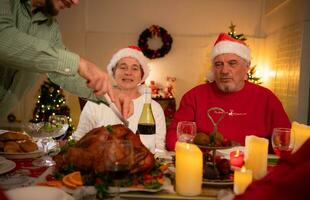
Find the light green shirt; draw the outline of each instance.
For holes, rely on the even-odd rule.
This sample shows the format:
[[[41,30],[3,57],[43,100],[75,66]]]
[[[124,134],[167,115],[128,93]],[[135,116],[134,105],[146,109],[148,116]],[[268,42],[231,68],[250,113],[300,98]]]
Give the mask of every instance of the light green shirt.
[[[96,100],[96,98],[91,90],[86,87],[86,80],[79,76],[78,72],[79,59],[79,55],[66,50],[62,42],[61,35],[58,25],[54,18],[48,17],[39,11],[31,15],[31,0],[1,0],[0,3],[0,117],[7,115],[14,105],[16,105],[24,94],[31,88],[42,73],[48,73],[48,77],[54,82],[62,87],[62,88],[79,96]]]

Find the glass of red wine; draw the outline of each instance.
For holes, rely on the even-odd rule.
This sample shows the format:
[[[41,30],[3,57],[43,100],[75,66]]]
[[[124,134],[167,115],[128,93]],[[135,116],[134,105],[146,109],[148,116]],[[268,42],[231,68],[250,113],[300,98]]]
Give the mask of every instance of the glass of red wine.
[[[294,137],[293,133],[290,128],[274,128],[273,131],[271,140],[274,153],[280,157],[284,157],[290,155],[294,147]]]
[[[132,142],[128,140],[123,140],[113,139],[105,142],[103,148],[103,159],[105,160],[104,165],[105,169],[109,174],[114,181],[115,189],[115,195],[113,199],[117,200],[121,199],[119,195],[120,191],[120,181],[129,174],[129,172],[133,163],[133,147]]]

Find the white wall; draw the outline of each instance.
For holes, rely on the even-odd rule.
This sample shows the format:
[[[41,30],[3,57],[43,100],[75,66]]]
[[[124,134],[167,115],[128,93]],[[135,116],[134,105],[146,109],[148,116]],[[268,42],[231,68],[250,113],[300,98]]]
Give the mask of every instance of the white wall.
[[[282,102],[292,121],[294,120],[306,124],[308,123],[309,107],[309,85],[310,73],[309,68],[310,62],[309,58],[310,54],[309,29],[309,19],[310,5],[309,1],[303,0],[271,0],[266,2],[266,11],[263,16],[263,24],[262,29],[267,36],[266,39],[266,48],[269,52],[269,57],[271,60],[272,68],[276,71],[276,75],[273,81],[273,91],[278,95]]]

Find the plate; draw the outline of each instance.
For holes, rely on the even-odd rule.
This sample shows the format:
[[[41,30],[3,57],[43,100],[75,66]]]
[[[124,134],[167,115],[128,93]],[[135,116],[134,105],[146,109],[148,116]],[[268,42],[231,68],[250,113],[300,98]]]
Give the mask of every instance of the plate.
[[[201,182],[205,185],[212,186],[231,186],[233,185],[233,181],[228,179],[226,180],[217,180],[203,179],[203,182]]]
[[[165,178],[165,182],[160,188],[156,189],[149,189],[130,187],[120,187],[120,193],[133,192],[142,192],[155,193],[163,190],[169,193],[175,193],[174,188],[174,187],[171,183],[170,179],[166,177]],[[65,191],[70,194],[77,199],[82,199],[82,197],[87,196],[94,196],[96,193],[97,192],[94,186],[82,186],[84,187],[79,187],[74,189],[66,187],[62,188]],[[116,192],[116,188],[114,187],[109,187],[108,193],[112,194]]]
[[[37,151],[25,153],[12,153],[0,152],[0,155],[7,158],[12,159],[17,159],[32,158],[36,158],[41,156],[45,153],[39,150],[37,150]]]
[[[73,197],[62,190],[57,188],[41,186],[29,186],[31,187],[26,187],[18,188],[6,191],[5,192],[5,193],[10,200],[22,200],[20,199],[27,200],[43,200],[41,199],[48,200],[74,200],[74,198]]]
[[[164,177],[164,184],[160,187],[158,189],[154,189],[138,188],[133,186],[131,187],[120,187],[120,192],[151,192],[151,193],[156,192],[162,191],[164,190],[170,193],[173,193],[174,191],[174,187],[171,183],[170,179],[168,177]],[[109,191],[107,192],[114,193],[116,189],[115,187],[114,187],[109,187]]]
[[[127,187],[120,187],[120,193],[127,192],[152,192],[150,193],[158,192],[162,190],[163,190],[163,186],[157,189],[147,189],[143,188]],[[112,193],[116,193],[117,189],[116,187],[109,187],[109,188],[108,192],[114,194]]]
[[[0,164],[0,174],[3,174],[10,171],[16,167],[16,163],[14,161],[8,160],[4,160],[6,161],[2,161]]]
[[[200,145],[196,144],[198,147],[209,150],[220,150],[229,149],[233,148],[237,146],[240,146],[240,144],[236,142],[232,141],[231,146],[212,146]]]
[[[4,158],[6,157],[0,156],[0,164],[2,161],[6,161],[8,159]]]

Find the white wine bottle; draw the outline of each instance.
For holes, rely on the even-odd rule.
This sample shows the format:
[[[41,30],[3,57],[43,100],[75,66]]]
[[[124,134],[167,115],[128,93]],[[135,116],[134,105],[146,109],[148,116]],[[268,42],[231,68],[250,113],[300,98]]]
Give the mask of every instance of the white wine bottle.
[[[146,87],[144,89],[144,95],[145,101],[143,107],[143,108],[138,124],[138,128],[137,130],[140,137],[142,143],[153,153],[155,152],[155,136],[156,128],[155,121],[151,106],[151,100],[152,102],[151,96],[151,92],[150,88]]]

